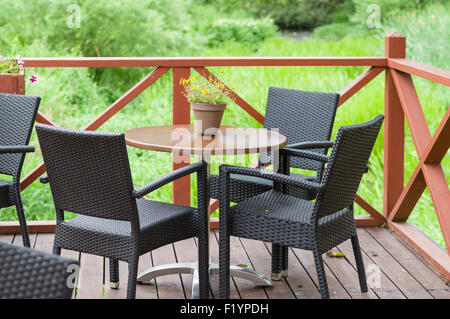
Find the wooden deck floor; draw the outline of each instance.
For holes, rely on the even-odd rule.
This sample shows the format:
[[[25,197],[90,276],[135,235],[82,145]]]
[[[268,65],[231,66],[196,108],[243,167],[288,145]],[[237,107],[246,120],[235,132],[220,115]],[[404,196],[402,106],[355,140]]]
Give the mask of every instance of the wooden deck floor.
[[[350,241],[340,245],[336,250],[344,253],[346,257],[336,257],[324,256],[331,298],[343,299],[356,298],[396,299],[415,298],[443,298],[450,299],[450,288],[436,270],[408,247],[405,243],[389,230],[378,228],[359,228],[358,232],[369,283],[377,284],[377,274],[379,274],[378,288],[372,286],[366,294],[360,293]],[[291,248],[289,263],[289,276],[285,279],[274,283],[272,287],[266,288],[256,287],[251,283],[241,279],[233,279],[231,283],[231,298],[251,298],[262,299],[271,298],[295,299],[320,298],[312,253]],[[115,290],[108,288],[109,267],[102,257],[63,250],[63,256],[80,260],[81,265],[79,286],[75,293],[75,298],[124,298],[126,294],[127,268],[125,263],[120,263],[121,287]],[[258,241],[231,237],[231,263],[236,264],[246,264],[269,277],[270,271],[270,246]],[[155,285],[137,285],[137,298],[191,298],[191,275],[171,275],[157,278]],[[150,266],[176,262],[191,262],[196,260],[196,240],[188,239],[156,250],[140,257],[139,272]],[[31,234],[31,241],[35,249],[51,253],[54,234]],[[212,230],[210,243],[212,262],[218,262],[218,233]],[[22,245],[21,235],[0,235],[0,240],[15,244]],[[217,297],[218,285],[218,276],[211,276],[211,297]]]

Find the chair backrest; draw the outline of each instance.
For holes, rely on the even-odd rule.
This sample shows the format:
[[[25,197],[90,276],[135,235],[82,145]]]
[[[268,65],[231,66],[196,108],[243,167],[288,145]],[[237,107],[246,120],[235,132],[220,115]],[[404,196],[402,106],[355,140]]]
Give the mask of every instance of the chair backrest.
[[[137,212],[136,201],[132,196],[133,185],[130,170],[124,135],[120,133],[94,132],[82,131],[37,124],[36,129],[56,209],[102,218],[132,221],[137,221]]]
[[[384,118],[384,115],[379,115],[370,121],[365,123],[340,127],[338,131],[328,164],[325,170],[322,182],[326,185],[323,191],[319,193],[316,199],[316,217],[320,218],[342,210],[347,208],[352,204],[354,200],[363,175],[366,170],[367,164]]]
[[[59,256],[53,255],[23,247],[15,246],[5,243],[0,242],[0,299],[70,299],[79,271],[79,261],[66,259]]]
[[[4,146],[21,145],[28,145],[37,112],[40,102],[40,97],[0,93],[0,145]],[[20,174],[20,172],[25,154],[0,154],[0,174],[5,174],[14,176]]]
[[[265,129],[277,128],[279,132],[287,137],[288,144],[292,144],[301,142],[330,140],[339,98],[339,93],[314,92],[274,87],[269,88],[265,117],[264,124]],[[291,158],[290,166],[307,170],[316,171],[320,178],[323,168],[323,164],[319,162],[308,159],[296,158]],[[263,154],[260,158],[262,162],[268,162],[267,156]],[[326,149],[315,150],[324,154]]]

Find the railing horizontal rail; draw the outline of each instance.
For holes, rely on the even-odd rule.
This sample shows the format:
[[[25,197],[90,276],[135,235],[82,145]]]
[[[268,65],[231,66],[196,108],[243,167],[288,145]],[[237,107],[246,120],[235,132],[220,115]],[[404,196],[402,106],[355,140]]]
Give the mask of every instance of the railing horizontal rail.
[[[421,77],[429,80],[435,82],[448,86],[450,86],[450,72],[446,70],[441,69],[425,64],[415,61],[407,59],[396,59],[388,58],[388,67],[407,73]]]
[[[380,66],[384,67],[387,66],[387,58],[383,57],[79,57],[75,58],[71,57],[30,57],[24,59],[24,67],[197,67],[220,66]]]

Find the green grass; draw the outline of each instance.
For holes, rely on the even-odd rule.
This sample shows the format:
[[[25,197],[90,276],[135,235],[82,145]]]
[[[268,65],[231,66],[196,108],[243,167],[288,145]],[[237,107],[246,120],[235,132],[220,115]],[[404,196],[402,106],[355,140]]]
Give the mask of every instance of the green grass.
[[[27,69],[27,74],[38,74],[38,82],[33,84],[27,83],[27,93],[43,97],[40,110],[61,126],[79,128],[88,123],[110,104],[111,96],[108,92],[124,92],[123,83],[107,82],[103,77],[100,85],[95,82],[92,73],[87,69],[40,69]],[[306,90],[338,92],[364,71],[366,67],[236,67],[226,68],[238,93],[264,115],[268,87],[274,86]],[[384,56],[384,39],[379,32],[372,34],[328,37],[324,35],[307,38],[300,42],[278,36],[271,37],[255,45],[232,42],[227,42],[213,48],[205,46],[188,55],[209,56]],[[99,129],[120,132],[133,127],[169,124],[172,117],[172,75],[170,71]],[[448,28],[450,22],[438,19],[439,8],[429,8],[421,17],[404,15],[409,19],[400,17],[390,25],[386,25],[382,32],[387,33],[394,29],[407,35],[408,57],[443,68],[449,68],[448,43],[442,43],[444,33],[435,33],[423,28],[421,21],[428,25],[428,19],[434,28]],[[338,109],[333,135],[340,126],[367,121],[380,113],[384,113],[384,74],[380,75]],[[139,186],[171,170],[171,154],[146,151],[128,147],[129,155],[135,186]],[[438,84],[413,77],[431,132],[435,131],[449,105],[450,97],[448,89]],[[364,178],[358,193],[378,210],[382,212],[383,133],[378,139],[369,163],[370,171]],[[29,220],[46,220],[56,218],[49,188],[36,181],[23,192],[24,207]],[[444,243],[429,194],[425,192],[409,219],[444,247]],[[81,55],[76,51],[64,51],[49,48],[37,41],[27,45],[11,44],[25,56],[66,56]],[[236,105],[229,104],[222,124],[255,127],[262,126]],[[405,184],[415,168],[418,158],[408,128],[405,124],[406,136],[405,163]],[[36,153],[27,155],[23,171],[24,175],[42,161],[38,143],[34,134],[30,143],[36,147]],[[151,194],[151,198],[171,202],[171,184]],[[251,164],[256,156],[235,157],[226,157],[226,161],[235,164]],[[1,210],[0,220],[17,220],[13,207]],[[448,157],[442,162],[447,178],[450,172]],[[213,172],[217,172],[218,162],[212,165]],[[195,182],[190,192],[195,195]],[[365,214],[357,207],[356,214]],[[211,68],[214,74],[218,72],[218,68]],[[445,47],[435,46],[433,43],[440,43]],[[130,80],[128,88],[135,84]]]

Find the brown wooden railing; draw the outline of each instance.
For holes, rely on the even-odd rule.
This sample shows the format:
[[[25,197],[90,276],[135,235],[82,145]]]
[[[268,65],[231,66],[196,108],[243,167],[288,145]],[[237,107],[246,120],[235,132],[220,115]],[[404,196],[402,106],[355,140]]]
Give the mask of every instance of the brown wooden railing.
[[[360,196],[356,196],[356,203],[369,213],[369,216],[356,216],[356,226],[378,226],[386,223],[418,252],[428,260],[450,280],[450,259],[447,252],[407,221],[410,214],[426,187],[428,187],[446,246],[450,248],[450,194],[441,163],[450,145],[449,109],[433,136],[430,132],[411,77],[415,75],[450,87],[450,72],[405,59],[406,39],[397,33],[393,33],[385,37],[385,57],[237,57],[215,58],[24,58],[24,68],[37,67],[157,67],[110,106],[84,127],[85,130],[96,130],[169,70],[173,69],[173,124],[190,124],[190,104],[181,93],[180,79],[189,77],[192,68],[206,78],[216,77],[206,68],[216,66],[234,66],[238,67],[257,66],[369,66],[367,70],[341,90],[339,104],[341,105],[383,71],[385,71],[385,100],[383,213],[379,212]],[[404,187],[404,124],[405,116],[419,157],[419,162],[409,182]],[[175,182],[173,186],[173,201],[179,204],[190,205],[190,178],[186,177]],[[265,117],[235,92],[235,103],[259,122],[263,123]],[[45,172],[44,164],[40,164],[20,181],[23,190]],[[57,125],[39,111],[36,122]],[[10,231],[14,228],[0,224],[0,232]],[[218,201],[211,201],[211,211],[217,209]],[[174,169],[187,164],[173,164]],[[213,227],[217,225],[217,220],[212,220]],[[43,230],[50,230],[47,223]]]

